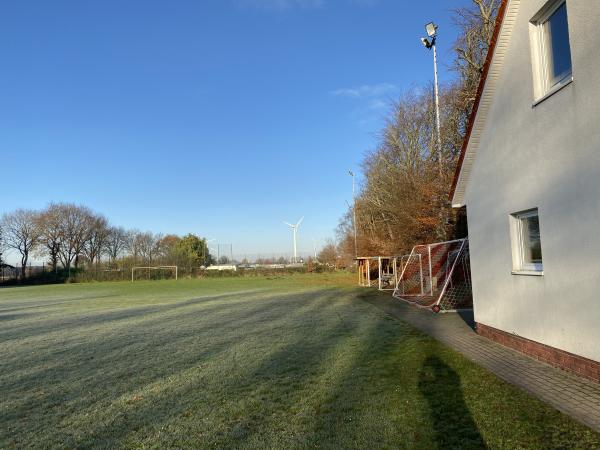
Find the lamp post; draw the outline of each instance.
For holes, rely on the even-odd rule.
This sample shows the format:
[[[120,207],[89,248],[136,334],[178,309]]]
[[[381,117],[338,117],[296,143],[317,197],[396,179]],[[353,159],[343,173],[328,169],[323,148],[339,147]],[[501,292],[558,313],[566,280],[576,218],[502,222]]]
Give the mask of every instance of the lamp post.
[[[435,103],[436,125],[437,135],[438,157],[440,176],[443,174],[442,165],[442,149],[440,129],[439,95],[438,80],[437,57],[436,43],[438,26],[431,22],[424,26],[428,36],[428,38],[421,38],[422,44],[429,50],[433,49],[434,71],[434,91]]]
[[[358,258],[357,243],[357,238],[356,215],[356,207],[355,184],[355,176],[352,170],[347,171],[352,178],[352,185],[353,207],[353,222],[354,242],[355,254],[355,258]]]

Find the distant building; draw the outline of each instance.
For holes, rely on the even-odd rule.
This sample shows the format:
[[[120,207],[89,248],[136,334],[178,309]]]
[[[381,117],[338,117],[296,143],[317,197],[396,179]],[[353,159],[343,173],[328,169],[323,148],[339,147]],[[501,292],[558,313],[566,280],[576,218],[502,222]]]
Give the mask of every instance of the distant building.
[[[237,271],[237,267],[234,265],[230,265],[224,264],[222,265],[213,265],[209,266],[204,270],[215,271]]]
[[[453,206],[467,207],[475,315],[479,333],[548,362],[600,381],[600,309],[598,305],[600,282],[600,30],[600,3],[590,0],[503,0],[494,36],[453,186]]]

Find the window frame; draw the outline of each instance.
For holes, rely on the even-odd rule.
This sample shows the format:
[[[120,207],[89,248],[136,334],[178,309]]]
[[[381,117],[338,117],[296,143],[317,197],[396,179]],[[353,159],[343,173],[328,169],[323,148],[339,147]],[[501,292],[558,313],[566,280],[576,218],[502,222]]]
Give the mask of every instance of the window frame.
[[[568,11],[567,0],[550,0],[544,6],[530,21],[530,35],[533,67],[534,83],[534,106],[552,95],[571,83],[573,80],[573,73],[572,54],[570,51],[570,57],[571,61],[569,73],[553,84],[550,78],[550,69],[548,42],[550,38],[545,26],[553,14],[563,5],[567,6],[567,28],[568,26]],[[569,51],[571,48],[571,37],[569,32]]]
[[[513,267],[512,274],[519,275],[544,275],[543,260],[543,250],[542,253],[542,263],[529,263],[525,262],[525,248],[523,224],[523,220],[533,217],[537,217],[539,222],[539,208],[534,208],[510,214]],[[540,228],[540,246],[541,244],[541,226]]]

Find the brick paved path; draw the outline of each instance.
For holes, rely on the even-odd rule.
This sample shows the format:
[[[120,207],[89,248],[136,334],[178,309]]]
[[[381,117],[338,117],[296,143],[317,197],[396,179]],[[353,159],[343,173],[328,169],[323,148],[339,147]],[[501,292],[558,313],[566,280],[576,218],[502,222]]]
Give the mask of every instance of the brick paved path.
[[[514,350],[503,346],[476,334],[472,328],[473,324],[472,314],[466,313],[436,314],[410,306],[391,297],[381,296],[375,298],[371,297],[364,299],[395,317],[406,322],[463,354],[469,359],[486,368],[508,382],[521,388],[561,411],[595,430],[600,432],[600,384],[592,382],[528,357]]]

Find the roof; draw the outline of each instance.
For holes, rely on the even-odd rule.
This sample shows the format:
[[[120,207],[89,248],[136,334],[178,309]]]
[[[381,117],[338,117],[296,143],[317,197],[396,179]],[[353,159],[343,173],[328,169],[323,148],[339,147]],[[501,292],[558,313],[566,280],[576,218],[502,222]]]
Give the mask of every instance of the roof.
[[[489,46],[474,104],[468,122],[466,134],[461,149],[450,193],[453,207],[459,207],[464,206],[464,196],[472,168],[479,145],[479,140],[486,121],[495,89],[496,83],[499,76],[508,42],[514,23],[520,0],[501,0],[492,37]]]

